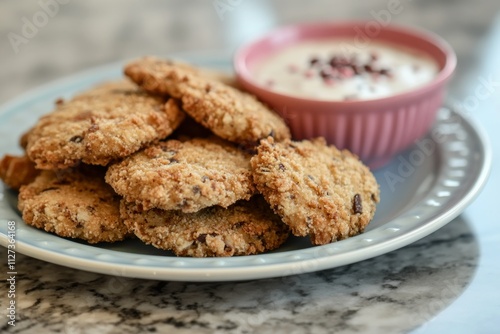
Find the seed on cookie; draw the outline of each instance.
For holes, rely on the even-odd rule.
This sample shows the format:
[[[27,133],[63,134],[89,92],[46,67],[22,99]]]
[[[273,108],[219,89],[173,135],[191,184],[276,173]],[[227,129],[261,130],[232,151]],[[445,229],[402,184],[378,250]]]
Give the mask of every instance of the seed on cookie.
[[[152,93],[169,95],[181,100],[183,109],[198,122],[209,129],[221,138],[243,145],[257,145],[258,141],[271,135],[278,141],[290,138],[290,132],[284,121],[275,113],[251,95],[237,89],[209,76],[201,70],[167,60],[162,60],[152,57],[146,57],[128,64],[125,68],[125,74],[144,89]]]
[[[298,142],[288,140],[278,143],[271,138],[262,141],[257,149],[258,153],[251,160],[254,181],[257,187],[274,210],[291,229],[292,233],[297,236],[310,236],[312,244],[319,245],[347,238],[362,233],[373,217],[379,198],[379,187],[375,178],[368,168],[362,164],[356,156],[345,150],[341,151],[332,146],[328,146],[323,138]]]
[[[179,211],[168,211],[157,209],[143,211],[140,206],[122,201],[121,206],[121,214],[126,224],[135,235],[144,242],[160,249],[169,250],[180,256],[202,257],[247,255],[256,254],[275,249],[285,242],[289,234],[289,229],[278,216],[274,214],[267,203],[259,196],[255,196],[249,201],[239,201],[225,209],[218,206],[210,207],[194,213],[183,213]]]
[[[23,220],[29,225],[63,237],[82,239],[89,243],[112,242],[123,240],[129,234],[128,229],[120,218],[119,209],[120,198],[104,180],[104,171],[99,167],[83,166],[77,169],[72,168],[59,171],[43,171],[32,183],[22,186],[19,193],[18,207],[22,214]]]
[[[79,95],[69,101],[59,105],[53,112],[42,117],[30,132],[26,139],[27,143],[26,151],[31,160],[35,162],[37,169],[61,169],[75,166],[82,162],[87,164],[106,165],[111,161],[125,157],[139,150],[149,144],[164,138],[170,134],[182,121],[185,115],[180,109],[175,100],[151,95],[139,89],[128,81],[104,84]]]
[[[180,210],[184,212],[194,212],[206,207],[217,205],[226,207],[241,199],[248,199],[256,192],[251,178],[250,155],[240,150],[231,144],[215,137],[209,138],[197,138],[184,141],[174,140],[169,140],[155,144],[121,161],[110,166],[106,175],[106,180],[118,194],[122,195],[127,201],[142,205],[143,209],[160,208],[166,210]]]

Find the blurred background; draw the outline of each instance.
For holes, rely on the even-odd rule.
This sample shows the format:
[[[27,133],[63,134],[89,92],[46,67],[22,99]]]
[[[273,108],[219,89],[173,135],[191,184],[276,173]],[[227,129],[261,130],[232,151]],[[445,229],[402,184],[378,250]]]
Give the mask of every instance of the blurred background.
[[[0,0],[0,104],[31,88],[52,80],[72,74],[80,70],[115,61],[143,55],[166,55],[179,52],[203,52],[207,50],[225,51],[229,58],[238,46],[276,26],[305,21],[315,21],[357,19],[380,20],[390,5],[397,5],[399,13],[390,17],[390,23],[394,23],[420,27],[436,32],[447,40],[456,50],[459,60],[459,67],[451,88],[454,95],[459,97],[477,84],[477,73],[499,73],[495,63],[500,53],[500,0],[374,0],[368,1],[316,0],[151,0],[146,2],[137,0],[80,1],[76,0],[48,0],[22,1]]]

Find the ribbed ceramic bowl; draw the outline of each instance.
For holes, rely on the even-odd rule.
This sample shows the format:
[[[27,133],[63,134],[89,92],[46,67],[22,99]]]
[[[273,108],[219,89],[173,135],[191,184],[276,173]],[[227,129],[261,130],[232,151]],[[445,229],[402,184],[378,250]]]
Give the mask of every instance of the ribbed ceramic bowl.
[[[277,29],[238,50],[234,59],[234,68],[240,84],[247,90],[269,105],[287,121],[296,140],[321,136],[339,148],[346,148],[355,153],[372,168],[380,167],[391,159],[394,155],[408,147],[427,132],[434,121],[437,112],[443,101],[446,83],[451,76],[456,66],[456,57],[454,51],[443,39],[429,32],[391,25],[385,27],[374,21],[367,22],[349,22],[294,25]],[[331,101],[303,98],[275,92],[255,81],[252,74],[253,67],[264,58],[282,48],[301,41],[326,38],[359,41],[363,38],[367,41],[379,41],[399,45],[426,53],[436,60],[440,70],[436,77],[429,83],[414,89],[388,97],[366,100]]]

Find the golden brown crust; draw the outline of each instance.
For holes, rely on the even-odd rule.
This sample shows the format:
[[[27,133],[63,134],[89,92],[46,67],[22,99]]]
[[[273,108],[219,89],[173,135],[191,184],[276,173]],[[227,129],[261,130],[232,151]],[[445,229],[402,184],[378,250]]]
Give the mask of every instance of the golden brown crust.
[[[144,211],[136,205],[122,201],[121,212],[124,221],[139,239],[160,249],[171,250],[178,256],[206,257],[211,256],[229,256],[257,254],[277,248],[285,242],[289,234],[289,229],[272,211],[267,204],[260,196],[256,196],[249,201],[239,201],[226,209],[217,206],[204,209],[198,212],[186,214],[179,211],[166,211],[155,209]]]
[[[18,190],[21,186],[32,182],[41,171],[35,169],[35,164],[26,156],[19,156],[5,155],[0,161],[0,178],[6,185],[15,190]]]
[[[126,65],[125,74],[140,86],[146,90],[153,93],[170,95],[181,100],[183,109],[198,122],[212,131],[221,138],[244,145],[257,144],[260,139],[272,136],[278,141],[290,138],[290,132],[284,121],[276,114],[252,96],[212,78],[205,77],[199,70],[174,63],[167,60],[162,60],[152,57],[146,57]]]
[[[374,216],[376,204],[379,200],[379,187],[372,173],[354,155],[347,151],[340,151],[332,146],[327,146],[323,138],[302,142],[286,141],[277,144],[271,138],[263,140],[258,148],[258,154],[251,159],[254,181],[258,189],[264,196],[276,213],[281,216],[284,222],[289,225],[294,235],[301,236],[309,235],[313,244],[320,245],[343,239],[361,233]]]
[[[150,143],[166,137],[178,126],[184,117],[184,113],[179,108],[175,100],[150,95],[127,82],[115,82],[101,85],[64,103],[58,103],[56,110],[40,119],[28,136],[27,151],[28,155],[36,164],[37,168],[44,169],[58,169],[76,166],[81,162],[98,165],[106,165],[113,160],[122,158],[139,150]]]
[[[213,137],[204,139],[198,138],[185,141],[170,140],[153,145],[117,163],[110,166],[106,175],[106,180],[118,194],[122,195],[127,201],[142,205],[144,209],[159,208],[167,210],[181,210],[185,212],[194,212],[208,206],[217,205],[226,207],[241,199],[248,199],[256,192],[251,177],[250,156],[229,143],[217,138]]]
[[[59,171],[43,171],[31,184],[22,186],[19,193],[18,207],[22,214],[23,219],[27,224],[64,237],[83,239],[90,243],[122,241],[129,233],[120,217],[119,210],[120,197],[104,182],[104,171],[100,171],[93,168],[84,167],[84,169],[70,169]]]

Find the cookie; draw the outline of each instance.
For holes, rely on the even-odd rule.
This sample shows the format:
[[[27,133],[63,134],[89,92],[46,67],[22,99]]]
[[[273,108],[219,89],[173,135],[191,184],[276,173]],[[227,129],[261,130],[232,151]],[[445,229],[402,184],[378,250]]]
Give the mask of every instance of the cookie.
[[[130,82],[118,82],[101,85],[66,102],[58,103],[55,111],[41,118],[30,132],[27,138],[27,153],[38,169],[61,169],[75,166],[82,162],[87,164],[100,165],[106,165],[112,161],[129,155],[139,150],[149,144],[167,136],[180,124],[184,117],[183,113],[175,100],[151,95],[135,87]]]
[[[280,143],[275,143],[272,138],[262,141],[258,149],[258,154],[251,159],[253,175],[257,188],[264,196],[273,209],[291,229],[292,233],[297,236],[309,236],[313,244],[320,245],[347,238],[361,233],[373,217],[379,198],[379,188],[375,178],[368,168],[361,163],[356,156],[346,150],[340,151],[332,146],[328,146],[323,138],[307,141],[296,142],[288,140]]]
[[[40,171],[35,169],[34,163],[26,156],[19,156],[5,155],[0,161],[0,179],[9,187],[17,191],[21,186],[32,182],[36,177]]]
[[[113,242],[122,240],[129,235],[128,229],[120,218],[119,208],[120,198],[104,180],[104,171],[74,169],[69,169],[61,171],[43,171],[31,184],[22,186],[19,193],[18,207],[22,214],[22,218],[27,224],[46,231],[51,232],[63,237],[82,239],[89,243],[108,242]]]
[[[170,250],[179,256],[201,257],[247,255],[256,254],[275,249],[285,242],[289,234],[289,229],[272,211],[267,203],[259,196],[255,196],[249,201],[239,201],[226,209],[216,206],[204,209],[194,213],[183,213],[179,211],[166,211],[158,209],[143,211],[140,206],[122,201],[121,206],[121,213],[125,223],[137,237],[146,243],[160,249]]]
[[[278,141],[290,138],[290,132],[284,121],[276,114],[250,94],[245,93],[216,79],[205,76],[194,68],[188,68],[184,65],[180,66],[176,63],[166,60],[161,60],[151,57],[147,57],[129,64],[125,68],[125,74],[140,86],[146,90],[153,93],[170,95],[181,100],[183,109],[197,121],[220,137],[233,142],[247,146],[257,144],[260,139],[272,136]]]
[[[256,192],[251,177],[250,156],[229,143],[215,137],[210,138],[198,138],[185,141],[170,140],[153,145],[138,153],[126,158],[121,162],[111,165],[106,174],[106,180],[118,194],[122,195],[127,201],[142,205],[144,209],[158,208],[166,210],[180,210],[184,212],[194,212],[206,207],[217,205],[226,207],[241,199],[248,199]]]

